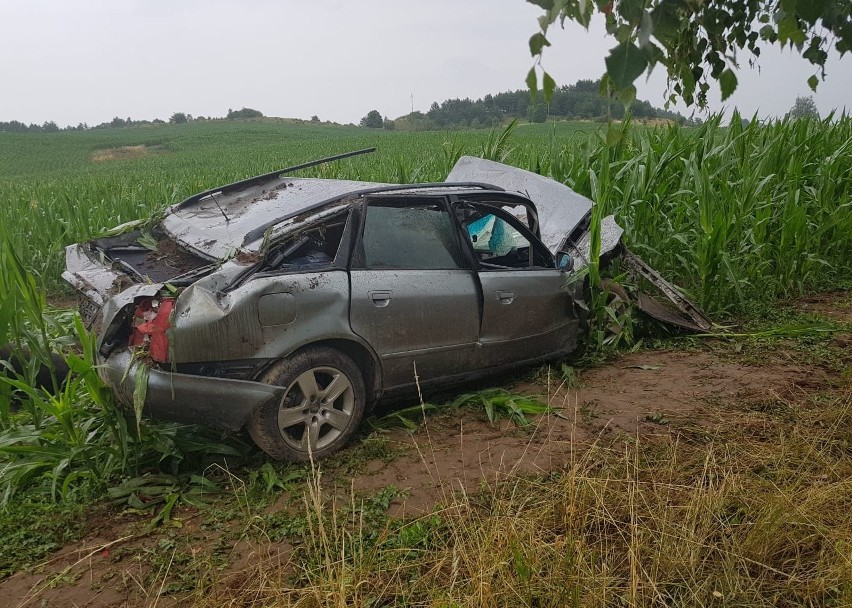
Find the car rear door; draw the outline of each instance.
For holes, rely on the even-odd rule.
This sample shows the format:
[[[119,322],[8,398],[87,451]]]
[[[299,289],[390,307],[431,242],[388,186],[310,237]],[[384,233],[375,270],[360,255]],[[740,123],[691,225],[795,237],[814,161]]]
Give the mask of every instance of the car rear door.
[[[442,197],[397,197],[375,197],[367,201],[363,215],[361,237],[357,240],[350,267],[351,294],[350,323],[353,331],[370,343],[380,358],[385,389],[414,384],[416,372],[421,383],[465,372],[471,368],[479,332],[479,295],[476,276],[446,202]]]

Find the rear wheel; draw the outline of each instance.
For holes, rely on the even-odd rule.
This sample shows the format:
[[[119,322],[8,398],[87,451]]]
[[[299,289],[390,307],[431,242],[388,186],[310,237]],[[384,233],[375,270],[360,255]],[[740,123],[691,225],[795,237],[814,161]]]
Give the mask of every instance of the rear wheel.
[[[365,408],[365,390],[362,375],[356,364],[347,355],[328,347],[311,347],[274,365],[264,376],[263,382],[285,387],[285,392],[280,401],[268,404],[255,411],[248,425],[248,431],[257,445],[274,459],[303,462],[327,456],[345,446],[360,424]]]

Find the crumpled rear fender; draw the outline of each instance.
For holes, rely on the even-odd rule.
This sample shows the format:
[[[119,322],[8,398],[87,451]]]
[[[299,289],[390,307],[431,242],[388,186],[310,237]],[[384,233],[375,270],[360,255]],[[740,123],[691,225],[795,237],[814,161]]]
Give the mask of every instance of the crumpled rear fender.
[[[170,336],[170,347],[175,363],[252,359],[274,359],[286,356],[305,345],[320,341],[339,339],[353,341],[369,348],[362,339],[353,333],[349,324],[349,277],[345,270],[330,270],[254,277],[233,290],[223,293],[216,288],[214,276],[200,280],[182,292],[177,301]]]

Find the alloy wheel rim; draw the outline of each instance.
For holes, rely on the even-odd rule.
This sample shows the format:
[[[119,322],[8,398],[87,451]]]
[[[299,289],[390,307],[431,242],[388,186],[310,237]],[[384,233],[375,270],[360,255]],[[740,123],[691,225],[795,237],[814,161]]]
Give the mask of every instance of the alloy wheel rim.
[[[326,366],[318,366],[303,372],[289,385],[280,403],[278,414],[278,425],[281,436],[287,445],[293,449],[304,452],[314,452],[330,445],[341,436],[350,425],[355,403],[354,389],[350,380],[343,372],[335,368]]]

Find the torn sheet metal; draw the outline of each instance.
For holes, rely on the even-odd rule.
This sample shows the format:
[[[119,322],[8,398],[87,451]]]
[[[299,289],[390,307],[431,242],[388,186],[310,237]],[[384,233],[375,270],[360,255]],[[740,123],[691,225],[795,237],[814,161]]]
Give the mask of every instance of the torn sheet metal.
[[[640,293],[637,305],[643,312],[656,319],[681,328],[697,332],[703,332],[711,330],[713,326],[712,321],[674,285],[665,279],[636,255],[625,248],[623,258],[629,270],[647,280],[659,289],[676,308],[676,311],[669,306],[657,301],[647,294]]]
[[[601,219],[601,247],[600,251],[601,255],[611,252],[618,246],[625,231],[616,223],[615,216],[611,215]],[[582,237],[576,245],[568,244],[564,245],[564,250],[577,254],[577,258],[573,269],[578,270],[588,264],[591,256],[590,252],[591,246],[591,232],[585,231]]]
[[[484,159],[462,156],[448,176],[447,181],[482,181],[501,187],[510,192],[518,192],[534,201],[538,214],[542,242],[555,254],[561,250],[568,251],[576,255],[574,269],[577,270],[589,264],[591,233],[586,229],[576,243],[569,242],[569,235],[586,220],[593,205],[592,201],[575,192],[568,187],[547,177]],[[658,320],[692,331],[709,331],[712,327],[712,322],[698,307],[687,299],[681,291],[634,254],[625,249],[624,259],[630,269],[657,287],[675,307],[674,309],[653,299],[647,294],[641,294],[638,304],[639,308]],[[621,241],[624,231],[617,223],[613,215],[601,219],[601,255],[614,251]]]

